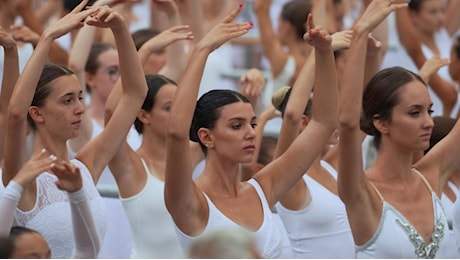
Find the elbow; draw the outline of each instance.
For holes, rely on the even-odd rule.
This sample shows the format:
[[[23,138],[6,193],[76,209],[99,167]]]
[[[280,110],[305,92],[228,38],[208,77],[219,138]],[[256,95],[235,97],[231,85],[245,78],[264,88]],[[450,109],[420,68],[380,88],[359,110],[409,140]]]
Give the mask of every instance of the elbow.
[[[76,75],[78,75],[84,72],[84,68],[78,64],[78,63],[71,59],[70,59],[67,64],[69,69]]]
[[[184,132],[183,130],[173,126],[169,125],[168,127],[167,134],[167,138],[174,140],[189,140],[189,134],[188,132]]]
[[[19,106],[18,107],[15,103],[17,102],[10,102],[10,103],[8,106],[7,120],[8,124],[10,124],[16,122],[21,122],[27,120],[27,116],[28,112],[26,111],[24,111],[23,107]]]
[[[292,109],[287,108],[284,113],[283,117],[283,121],[290,122],[293,124],[299,124],[301,121],[301,114],[297,113],[297,112],[292,110]]]
[[[355,129],[359,128],[359,119],[357,120],[353,119],[355,118],[348,115],[339,115],[338,121],[338,125],[339,129],[344,129],[342,130],[351,129]]]

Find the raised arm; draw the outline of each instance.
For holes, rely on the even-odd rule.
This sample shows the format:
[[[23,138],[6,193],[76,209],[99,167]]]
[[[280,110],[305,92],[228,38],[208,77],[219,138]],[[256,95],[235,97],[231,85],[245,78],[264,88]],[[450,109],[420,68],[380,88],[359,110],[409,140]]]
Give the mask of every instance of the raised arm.
[[[195,47],[191,54],[191,57],[183,75],[179,82],[179,86],[174,98],[170,114],[167,137],[167,146],[165,186],[165,201],[167,208],[178,227],[187,234],[191,234],[204,227],[203,218],[206,214],[206,206],[203,196],[194,183],[192,179],[192,164],[191,160],[192,156],[188,148],[189,140],[189,133],[196,104],[200,82],[208,55],[214,50],[232,38],[238,37],[246,33],[252,24],[244,23],[232,23],[233,19],[241,12],[243,6],[241,5],[236,8],[221,22],[211,29]]]
[[[288,55],[283,48],[282,44],[280,42],[277,38],[272,24],[269,11],[270,9],[271,1],[263,0],[254,0],[253,8],[257,18],[258,28],[260,35],[260,39],[262,46],[264,55],[266,56],[270,63],[271,70],[273,77],[277,77],[282,71],[288,59]]]
[[[357,226],[359,231],[370,230],[375,219],[377,211],[371,207],[371,201],[368,191],[368,185],[365,178],[362,161],[362,139],[360,127],[360,118],[362,107],[362,96],[364,88],[364,81],[366,61],[366,56],[368,45],[369,39],[368,34],[394,10],[407,6],[407,4],[396,4],[387,0],[375,0],[370,3],[361,17],[355,25],[353,37],[350,49],[348,52],[348,66],[345,67],[343,83],[340,90],[339,109],[339,169],[338,184],[339,196],[346,205],[352,229],[355,233]],[[365,236],[372,236],[371,232]],[[355,241],[359,244],[363,241]]]
[[[5,142],[5,157],[3,171],[3,181],[5,185],[14,177],[26,160],[26,142],[27,120],[28,111],[33,99],[36,87],[45,64],[52,44],[55,39],[82,25],[81,21],[95,11],[89,10],[80,11],[87,2],[87,0],[85,0],[70,13],[64,17],[58,22],[48,28],[41,36],[38,44],[21,74],[18,79],[8,107],[8,119]]]
[[[4,51],[4,55],[3,78],[1,82],[0,105],[0,161],[4,160],[3,159],[4,153],[4,146],[6,127],[7,110],[14,87],[19,76],[19,63],[18,52],[16,43],[12,37],[0,26],[0,45],[3,46]]]
[[[449,0],[447,4],[446,13],[446,17],[445,26],[449,34],[449,35],[454,36],[458,31],[460,27],[460,17],[458,14],[460,10],[460,2],[455,0]]]
[[[336,127],[337,123],[337,83],[335,65],[332,46],[331,47],[332,37],[322,28],[314,25],[312,14],[308,15],[308,31],[303,38],[315,48],[315,94],[313,104],[313,115],[308,125],[300,134],[284,153],[264,168],[254,177],[261,185],[264,191],[270,206],[273,206],[300,179],[322,150]]]
[[[138,114],[147,92],[147,88],[142,66],[139,60],[128,26],[121,15],[105,5],[92,19],[86,21],[87,24],[102,27],[110,27],[113,33],[118,51],[120,68],[120,76],[122,87],[122,94],[119,102],[113,114],[111,119],[107,124],[101,134],[84,146],[75,157],[84,163],[92,174],[94,182],[97,183],[103,169],[113,157],[120,146],[125,140],[131,126]]]

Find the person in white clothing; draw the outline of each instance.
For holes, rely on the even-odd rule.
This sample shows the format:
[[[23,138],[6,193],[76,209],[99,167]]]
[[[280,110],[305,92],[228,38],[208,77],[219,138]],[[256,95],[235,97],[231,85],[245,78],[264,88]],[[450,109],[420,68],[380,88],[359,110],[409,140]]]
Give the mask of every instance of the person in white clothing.
[[[319,86],[314,104],[315,114],[310,124],[299,136],[283,156],[264,167],[253,178],[246,182],[241,182],[239,178],[241,163],[251,162],[254,156],[256,116],[248,99],[239,93],[231,90],[214,90],[204,93],[197,102],[200,81],[208,55],[230,39],[244,35],[252,27],[252,23],[233,23],[234,18],[244,9],[242,3],[204,36],[191,52],[191,58],[180,81],[172,104],[167,131],[165,179],[165,198],[166,206],[174,221],[182,245],[186,250],[192,241],[214,230],[224,228],[241,229],[249,231],[254,235],[258,249],[263,258],[276,258],[280,256],[282,248],[278,225],[274,222],[271,208],[292,186],[303,174],[324,146],[336,127],[337,121],[337,83],[335,75],[333,55],[330,36],[322,30],[316,28],[310,16],[309,31],[305,36],[308,43],[315,47],[315,53],[318,63],[316,82]],[[198,142],[206,157],[206,162],[203,172],[196,180],[192,180],[192,151],[187,147],[190,140]]]
[[[54,252],[51,252],[48,243],[40,233],[32,229],[26,227],[14,225],[14,217],[17,205],[21,199],[24,188],[28,186],[34,179],[44,171],[51,171],[56,175],[57,179],[56,184],[58,188],[67,194],[70,204],[72,231],[74,237],[75,249],[71,256],[73,258],[96,258],[100,248],[100,240],[91,211],[90,202],[89,198],[85,189],[79,168],[65,161],[61,166],[56,164],[56,157],[43,149],[40,153],[35,155],[28,161],[24,165],[14,178],[9,183],[2,197],[0,195],[0,236],[9,236],[13,244],[12,250],[10,258],[48,258],[55,257]]]
[[[356,248],[357,258],[458,258],[457,248],[451,246],[447,218],[439,198],[442,192],[440,183],[452,174],[460,165],[457,159],[460,152],[460,148],[456,144],[460,137],[460,125],[456,125],[450,133],[429,152],[414,164],[413,155],[428,148],[433,125],[431,114],[432,102],[423,79],[418,75],[401,67],[391,67],[380,71],[372,77],[364,87],[365,58],[369,33],[392,12],[398,9],[407,8],[407,3],[396,3],[392,0],[374,0],[368,6],[353,28],[354,34],[348,57],[348,66],[346,66],[340,98],[339,127],[339,156],[338,185],[339,195],[345,205]],[[364,171],[362,161],[361,129],[366,133],[374,136],[374,142],[378,150],[375,162]]]
[[[119,52],[120,66],[120,74],[123,79],[123,94],[111,121],[99,136],[86,144],[80,149],[72,163],[80,169],[85,187],[91,200],[91,208],[100,237],[104,236],[106,214],[102,199],[94,186],[101,172],[111,159],[125,138],[139,110],[147,91],[146,83],[143,79],[142,67],[137,57],[128,27],[122,16],[107,6],[91,8],[81,11],[88,1],[84,0],[74,10],[46,29],[26,67],[19,77],[11,98],[8,111],[8,120],[5,143],[5,156],[2,179],[5,186],[10,182],[26,160],[26,137],[27,127],[31,128],[35,136],[32,155],[38,154],[44,148],[57,157],[57,164],[69,161],[67,141],[78,136],[82,117],[85,110],[82,100],[82,90],[77,79],[70,70],[65,67],[53,64],[46,64],[51,45],[54,40],[74,29],[84,26],[96,26],[110,28],[114,35]],[[38,231],[48,240],[55,239],[49,246],[57,258],[68,258],[73,250],[55,251],[59,248],[74,247],[73,239],[71,235],[70,212],[65,209],[69,206],[66,196],[54,189],[52,185],[56,178],[53,173],[47,171],[25,188],[23,198],[18,205],[16,220]],[[83,23],[87,17],[91,17]]]

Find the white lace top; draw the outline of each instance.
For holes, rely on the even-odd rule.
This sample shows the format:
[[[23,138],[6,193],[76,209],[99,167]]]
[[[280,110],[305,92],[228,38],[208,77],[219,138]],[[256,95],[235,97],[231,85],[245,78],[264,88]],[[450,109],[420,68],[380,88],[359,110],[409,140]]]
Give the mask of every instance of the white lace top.
[[[47,241],[52,253],[52,258],[71,258],[74,247],[74,238],[69,200],[66,192],[58,189],[55,183],[58,177],[49,173],[45,172],[36,178],[37,192],[37,196],[35,205],[33,209],[26,212],[16,209],[15,218],[16,224],[20,226],[24,226],[38,231]],[[90,200],[91,211],[98,231],[99,236],[102,242],[105,235],[107,218],[105,206],[93,182],[91,175],[85,165],[76,159],[70,161],[79,168],[83,179],[83,184],[87,195]]]

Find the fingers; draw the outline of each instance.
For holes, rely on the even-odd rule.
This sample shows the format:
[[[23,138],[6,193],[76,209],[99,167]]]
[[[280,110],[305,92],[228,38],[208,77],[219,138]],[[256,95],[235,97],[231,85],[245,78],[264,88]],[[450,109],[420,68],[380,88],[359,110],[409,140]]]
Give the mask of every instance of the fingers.
[[[236,8],[225,18],[224,19],[222,22],[225,23],[229,23],[233,21],[238,15],[242,10],[243,9],[243,5],[244,4],[240,3],[237,8]]]
[[[314,22],[312,13],[309,13],[307,19],[307,27],[308,31],[314,28],[315,28],[315,24]]]

